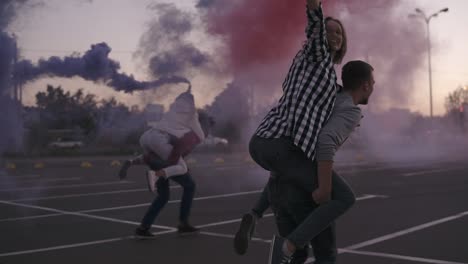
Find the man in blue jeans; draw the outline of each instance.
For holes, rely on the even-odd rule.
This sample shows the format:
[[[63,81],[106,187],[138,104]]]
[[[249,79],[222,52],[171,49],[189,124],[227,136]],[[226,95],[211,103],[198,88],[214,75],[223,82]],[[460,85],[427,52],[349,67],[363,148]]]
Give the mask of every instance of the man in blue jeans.
[[[183,189],[183,193],[180,206],[179,217],[178,233],[182,235],[195,233],[199,231],[199,229],[194,227],[189,224],[189,218],[195,191],[195,183],[188,172],[182,175],[173,176],[169,178],[160,176],[156,182],[156,189],[157,195],[148,209],[143,218],[140,225],[135,232],[135,236],[140,239],[151,239],[155,236],[149,231],[154,221],[164,206],[168,203],[170,195],[170,190],[169,179],[179,184]],[[156,154],[151,154],[146,158],[147,163],[151,170],[157,172],[169,166],[168,163],[159,158]],[[149,180],[148,184],[152,184]]]
[[[143,158],[137,158],[137,160],[143,160],[150,168],[147,173],[148,186],[151,192],[157,191],[157,195],[142,220],[140,227],[137,228],[135,232],[136,237],[144,239],[154,237],[150,231],[151,226],[154,221],[163,207],[168,203],[170,194],[169,180],[173,180],[183,188],[183,194],[180,209],[178,232],[181,234],[186,234],[198,232],[198,228],[191,226],[188,221],[195,190],[195,184],[189,173],[187,165],[184,159],[205,137],[199,121],[198,115],[195,106],[194,99],[190,89],[177,97],[173,104],[171,104],[169,111],[165,113],[162,119],[140,137],[140,144],[144,153]],[[127,169],[130,167],[126,161],[119,174],[120,179],[125,178]]]

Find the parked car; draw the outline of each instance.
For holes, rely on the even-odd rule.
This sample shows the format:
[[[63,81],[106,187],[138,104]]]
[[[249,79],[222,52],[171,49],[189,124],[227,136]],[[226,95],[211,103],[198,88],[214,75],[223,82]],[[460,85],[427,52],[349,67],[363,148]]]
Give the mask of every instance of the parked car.
[[[50,143],[49,142],[49,147],[52,148],[60,149],[73,148],[78,148],[83,147],[84,143],[80,140],[78,140],[70,138],[58,138],[57,140]]]

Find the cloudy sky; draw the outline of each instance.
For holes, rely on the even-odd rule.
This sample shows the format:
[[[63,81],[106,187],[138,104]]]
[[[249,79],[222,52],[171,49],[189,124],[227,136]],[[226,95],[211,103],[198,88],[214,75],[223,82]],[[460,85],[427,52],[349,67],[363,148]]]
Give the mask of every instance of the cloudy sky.
[[[9,30],[17,34],[18,44],[22,51],[22,58],[34,61],[52,56],[65,56],[77,52],[82,54],[89,49],[91,44],[105,42],[113,49],[109,57],[120,62],[122,72],[133,75],[140,80],[152,80],[143,58],[136,53],[141,47],[140,41],[157,13],[149,7],[156,2],[164,3],[164,1],[138,0],[45,0],[43,5],[21,11]],[[400,12],[409,13],[417,6],[428,13],[435,12],[445,7],[451,8],[449,13],[444,13],[432,20],[430,25],[433,47],[433,76],[434,110],[435,114],[445,113],[444,100],[447,94],[461,85],[468,84],[468,33],[466,29],[468,22],[468,0],[447,0],[443,1],[427,0],[401,0],[406,3]],[[75,78],[70,80],[64,79],[42,79],[25,85],[25,104],[34,104],[34,94],[45,89],[46,84],[61,85],[70,89],[85,87],[90,91],[104,97],[113,96],[130,105],[148,103],[156,99],[143,93],[126,94],[79,79]],[[425,60],[416,71],[413,80],[414,89],[407,93],[407,102],[397,107],[405,107],[425,114],[429,113],[429,95],[427,65]],[[193,76],[194,92],[200,106],[211,102],[225,85],[229,78],[225,76],[221,79],[206,75],[204,76]],[[194,44],[207,51],[216,46],[214,39],[206,38],[201,34],[195,34],[191,37]],[[195,12],[196,0],[177,0],[176,6],[188,12]],[[414,20],[401,21],[409,27],[414,26]],[[157,100],[165,100],[171,99],[160,95]],[[371,37],[380,38],[377,34]],[[425,50],[425,45],[419,48]]]

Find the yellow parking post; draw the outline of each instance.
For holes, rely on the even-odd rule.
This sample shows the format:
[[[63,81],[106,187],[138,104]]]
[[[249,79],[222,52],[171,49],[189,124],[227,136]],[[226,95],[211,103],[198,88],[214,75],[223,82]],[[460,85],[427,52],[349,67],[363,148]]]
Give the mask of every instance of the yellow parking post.
[[[364,161],[364,155],[360,154],[358,154],[356,158],[357,161]]]
[[[121,162],[117,160],[113,160],[110,164],[111,167],[117,167],[121,166]]]
[[[81,165],[82,168],[91,168],[92,166],[93,165],[89,162],[82,162]]]
[[[36,163],[35,162],[34,168],[37,169],[41,169],[45,167],[44,163],[40,162]]]
[[[12,170],[16,169],[16,164],[12,163],[7,163],[6,166],[6,168]]]

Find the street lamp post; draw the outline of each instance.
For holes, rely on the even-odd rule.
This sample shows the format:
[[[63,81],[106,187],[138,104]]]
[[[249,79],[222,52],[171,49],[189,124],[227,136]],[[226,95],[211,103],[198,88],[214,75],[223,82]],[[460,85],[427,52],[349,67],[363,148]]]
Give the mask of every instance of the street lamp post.
[[[416,13],[417,14],[410,14],[409,17],[412,18],[416,18],[418,17],[423,18],[426,23],[427,33],[427,40],[428,60],[429,82],[430,104],[430,114],[431,120],[433,117],[433,111],[432,80],[432,75],[431,54],[431,50],[430,31],[429,24],[432,18],[437,17],[439,13],[447,12],[450,10],[447,8],[442,9],[437,12],[432,14],[433,15],[427,16],[422,10],[418,8],[415,9]]]

